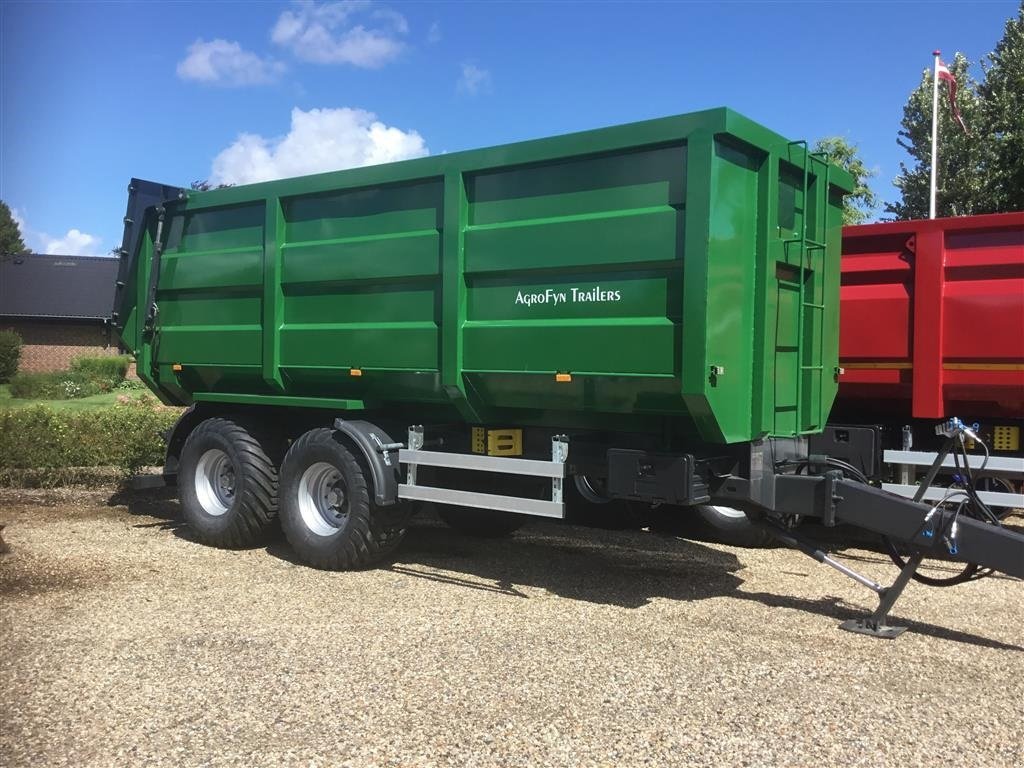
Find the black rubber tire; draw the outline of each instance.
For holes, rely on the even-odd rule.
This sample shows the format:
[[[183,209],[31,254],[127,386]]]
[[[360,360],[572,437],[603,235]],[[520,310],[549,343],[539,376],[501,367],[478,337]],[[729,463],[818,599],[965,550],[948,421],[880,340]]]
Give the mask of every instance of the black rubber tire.
[[[510,536],[524,526],[528,521],[527,515],[491,510],[436,504],[435,510],[438,517],[447,525],[463,534],[479,538],[504,538]]]
[[[318,428],[308,431],[293,442],[281,466],[280,517],[282,528],[289,543],[302,562],[320,569],[338,571],[370,567],[394,551],[404,537],[411,509],[408,504],[376,506],[369,471],[361,457],[355,454],[332,428]],[[300,505],[300,488],[302,477],[309,468],[320,462],[328,463],[340,472],[345,499],[343,504],[344,520],[337,523],[335,532],[325,535],[315,532],[304,520]]]
[[[584,497],[578,488],[574,477],[568,476],[564,484],[564,494],[566,506],[566,516],[565,521],[571,524],[606,530],[638,530],[646,525],[650,506],[642,503],[619,499],[611,499],[603,503],[593,502]],[[600,487],[597,492],[604,491]]]
[[[178,474],[179,497],[182,505],[184,519],[197,540],[212,546],[235,549],[254,546],[265,542],[274,530],[278,512],[278,469],[269,454],[273,453],[270,438],[258,439],[249,428],[231,419],[211,418],[200,423],[189,435],[182,450]],[[234,490],[232,503],[224,514],[210,514],[199,500],[196,488],[196,470],[202,456],[211,449],[218,449],[226,454],[234,470]]]
[[[706,504],[695,506],[693,518],[718,541],[727,545],[751,548],[763,548],[772,545],[775,541],[774,537],[763,529],[755,525],[744,515],[735,510]]]

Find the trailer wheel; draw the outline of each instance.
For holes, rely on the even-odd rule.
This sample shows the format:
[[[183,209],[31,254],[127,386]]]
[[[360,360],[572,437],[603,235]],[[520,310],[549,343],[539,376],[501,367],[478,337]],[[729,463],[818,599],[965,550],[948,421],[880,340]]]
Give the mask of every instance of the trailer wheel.
[[[281,522],[286,538],[302,561],[315,567],[328,570],[348,570],[368,567],[393,551],[404,537],[408,514],[407,504],[381,508],[375,504],[367,467],[328,427],[308,431],[294,442],[285,457],[281,470]]]
[[[481,538],[502,538],[510,536],[526,524],[528,520],[525,515],[494,510],[471,508],[442,504],[436,504],[435,510],[438,517],[448,526],[466,535]]]
[[[576,474],[567,480],[565,484],[566,522],[587,527],[609,530],[627,530],[643,528],[647,523],[651,506],[638,502],[607,497],[603,481]]]
[[[179,487],[184,519],[198,540],[206,544],[224,548],[242,548],[261,543],[272,528],[278,512],[278,470],[268,454],[269,439],[260,440],[249,430],[232,420],[212,417],[200,423],[189,435],[182,450],[179,468]]]
[[[768,546],[774,542],[774,538],[769,533],[753,524],[742,511],[729,507],[717,505],[696,505],[695,510],[701,523],[720,542],[728,545],[752,548],[759,548]]]

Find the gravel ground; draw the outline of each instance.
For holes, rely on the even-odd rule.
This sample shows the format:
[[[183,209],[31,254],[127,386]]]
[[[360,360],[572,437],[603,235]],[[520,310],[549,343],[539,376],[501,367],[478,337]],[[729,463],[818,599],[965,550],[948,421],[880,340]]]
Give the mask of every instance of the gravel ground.
[[[110,498],[109,491],[0,491],[0,521],[13,552],[0,558],[0,764],[5,766],[206,765],[396,766],[879,765],[1021,766],[1024,762],[1024,583],[996,577],[940,592],[912,585],[896,612],[912,629],[893,643],[840,632],[835,624],[873,606],[870,592],[790,550],[745,550],[629,532],[605,532],[538,522],[508,541],[470,541],[427,519],[417,520],[394,564],[375,570],[338,575],[294,564],[285,545],[231,553],[197,545],[177,523],[177,503],[158,493]],[[891,579],[894,571],[876,551],[848,548],[843,554],[876,579]]]

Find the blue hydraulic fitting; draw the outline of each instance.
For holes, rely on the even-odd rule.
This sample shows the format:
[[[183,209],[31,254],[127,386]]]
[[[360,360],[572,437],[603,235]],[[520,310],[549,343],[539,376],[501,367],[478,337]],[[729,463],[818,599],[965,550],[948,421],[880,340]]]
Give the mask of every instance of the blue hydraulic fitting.
[[[934,535],[934,530],[932,527],[931,522],[938,510],[938,505],[930,509],[923,520],[924,526],[923,535],[927,538],[932,538]]]
[[[951,555],[956,555],[958,552],[957,538],[958,528],[958,523],[955,519],[950,528],[950,535],[944,539],[948,550]]]

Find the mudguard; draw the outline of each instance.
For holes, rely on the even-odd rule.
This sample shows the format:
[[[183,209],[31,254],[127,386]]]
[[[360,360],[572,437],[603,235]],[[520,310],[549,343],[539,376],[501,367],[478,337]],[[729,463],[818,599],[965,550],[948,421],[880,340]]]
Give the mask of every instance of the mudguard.
[[[339,418],[335,420],[334,427],[352,442],[365,458],[370,469],[374,488],[375,504],[382,506],[394,505],[398,500],[399,471],[398,448],[385,448],[395,444],[390,436],[381,428],[367,421],[357,420],[350,421]]]

